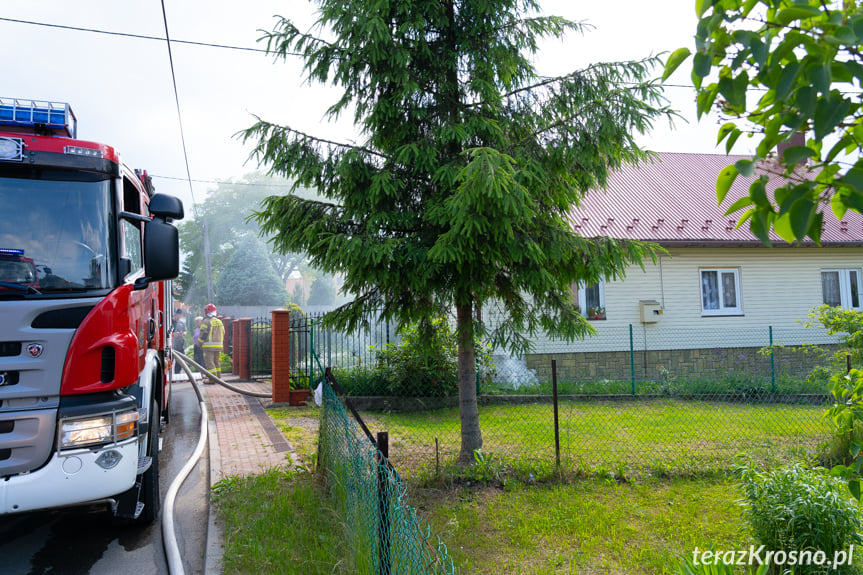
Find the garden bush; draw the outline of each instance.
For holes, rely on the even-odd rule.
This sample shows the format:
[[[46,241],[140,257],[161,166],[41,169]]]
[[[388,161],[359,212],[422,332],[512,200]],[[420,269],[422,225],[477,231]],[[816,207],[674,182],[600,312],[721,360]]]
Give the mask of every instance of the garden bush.
[[[433,319],[424,328],[414,323],[400,329],[401,340],[397,343],[390,343],[380,348],[372,348],[376,353],[376,361],[374,365],[367,364],[352,368],[335,370],[335,374],[339,382],[349,395],[366,395],[412,397],[448,397],[458,394],[457,353],[457,341],[455,333],[444,319]],[[493,370],[489,348],[477,340],[476,345],[477,371],[485,377],[491,377]]]
[[[794,463],[786,467],[770,471],[763,471],[750,461],[738,466],[745,498],[741,502],[755,538],[765,549],[774,551],[823,552],[828,559],[835,557],[835,552],[848,552],[852,545],[857,546],[862,542],[861,533],[863,526],[859,506],[842,481],[829,475],[823,468],[811,468],[802,463]],[[827,572],[824,566],[800,564],[795,570],[799,574]],[[843,567],[830,573],[855,573],[854,568]]]

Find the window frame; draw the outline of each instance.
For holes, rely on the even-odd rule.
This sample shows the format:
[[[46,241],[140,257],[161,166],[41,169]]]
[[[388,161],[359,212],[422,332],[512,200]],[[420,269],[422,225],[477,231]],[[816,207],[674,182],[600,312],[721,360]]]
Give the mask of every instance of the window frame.
[[[591,319],[588,313],[587,299],[586,295],[587,291],[587,283],[579,281],[576,286],[577,303],[581,311],[582,316],[588,319]],[[605,281],[601,280],[595,283],[598,289],[599,303],[599,307],[605,310],[606,308],[604,288]],[[603,310],[601,318],[594,318],[597,319],[606,319],[606,312]]]
[[[863,278],[860,268],[825,268],[820,270],[822,293],[822,304],[829,305],[824,300],[824,273],[838,273],[839,279],[839,287],[840,303],[838,307],[851,310],[863,310]],[[851,271],[855,273],[857,277],[857,294],[858,306],[850,305],[852,301]]]
[[[700,267],[698,276],[699,280],[699,298],[702,317],[733,316],[740,316],[744,315],[741,275],[741,271],[739,267]],[[719,302],[720,307],[717,309],[705,309],[704,274],[712,272],[717,274]],[[734,307],[725,305],[723,300],[722,279],[722,273],[733,273],[736,304]]]

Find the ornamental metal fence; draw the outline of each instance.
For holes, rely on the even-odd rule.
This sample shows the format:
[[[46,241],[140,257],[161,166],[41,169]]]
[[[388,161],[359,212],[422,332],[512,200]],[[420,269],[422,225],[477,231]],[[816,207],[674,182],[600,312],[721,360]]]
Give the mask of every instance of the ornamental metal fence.
[[[454,566],[445,546],[409,504],[405,484],[387,458],[388,445],[385,432],[372,437],[360,419],[352,418],[330,385],[325,383],[322,387],[322,411],[318,447],[318,469],[324,474],[337,511],[347,527],[350,549],[356,573],[382,575],[445,575],[454,573]],[[335,381],[330,374],[329,381]]]

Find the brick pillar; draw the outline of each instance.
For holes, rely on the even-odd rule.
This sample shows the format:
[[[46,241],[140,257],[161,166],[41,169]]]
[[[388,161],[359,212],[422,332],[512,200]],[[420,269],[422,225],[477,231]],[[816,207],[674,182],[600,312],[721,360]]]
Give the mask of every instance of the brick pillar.
[[[233,373],[241,379],[246,380],[250,379],[251,363],[251,318],[241,318],[233,321]]]
[[[271,311],[272,317],[272,398],[273,403],[289,402],[290,381],[289,377],[290,365],[289,349],[290,323],[290,310],[280,309]]]
[[[231,323],[231,339],[233,343],[232,348],[232,375],[239,375],[240,370],[239,366],[243,361],[243,356],[240,355],[240,351],[237,346],[239,344],[240,338],[238,331],[240,327],[239,322],[242,320],[238,320]],[[227,342],[227,327],[226,329],[225,345]]]

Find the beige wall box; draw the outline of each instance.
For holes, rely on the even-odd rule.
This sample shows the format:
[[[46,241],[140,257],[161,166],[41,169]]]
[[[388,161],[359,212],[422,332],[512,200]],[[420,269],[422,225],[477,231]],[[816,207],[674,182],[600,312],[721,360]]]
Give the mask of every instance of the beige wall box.
[[[659,302],[655,300],[639,300],[640,315],[641,323],[655,323],[659,321],[662,315],[663,310]]]

